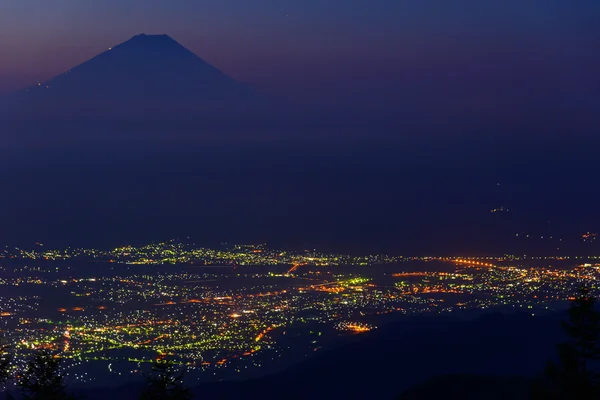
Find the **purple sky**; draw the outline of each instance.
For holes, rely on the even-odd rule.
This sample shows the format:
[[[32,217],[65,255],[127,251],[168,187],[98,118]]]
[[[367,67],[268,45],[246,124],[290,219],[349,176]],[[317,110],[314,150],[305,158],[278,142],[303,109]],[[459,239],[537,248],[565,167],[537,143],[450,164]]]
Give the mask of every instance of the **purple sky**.
[[[583,90],[600,70],[600,3],[596,0],[489,0],[428,0],[147,0],[0,0],[0,92],[14,90],[51,77],[138,33],[167,33],[188,48],[237,79],[273,89],[310,92],[322,88],[340,90],[351,83],[355,90],[374,93],[431,79],[433,84],[439,79],[449,82],[475,78],[526,82],[534,77],[540,81],[536,85],[556,84],[562,88],[579,87]]]

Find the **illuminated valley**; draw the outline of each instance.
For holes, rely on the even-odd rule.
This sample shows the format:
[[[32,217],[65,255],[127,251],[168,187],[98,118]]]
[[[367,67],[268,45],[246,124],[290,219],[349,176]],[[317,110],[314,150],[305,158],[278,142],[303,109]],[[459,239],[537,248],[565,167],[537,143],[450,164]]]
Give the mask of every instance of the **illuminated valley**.
[[[157,356],[167,355],[186,368],[191,377],[199,380],[247,378],[277,370],[395,320],[422,314],[472,315],[493,310],[520,310],[534,315],[563,308],[584,281],[597,290],[600,277],[600,267],[595,258],[583,257],[392,257],[377,255],[360,257],[320,253],[313,251],[297,253],[269,249],[265,246],[225,246],[221,249],[198,248],[191,244],[173,241],[139,247],[128,246],[107,251],[88,249],[47,250],[40,244],[32,251],[7,247],[0,262],[0,337],[22,364],[35,349],[50,348],[64,359],[65,374],[72,384],[115,384],[137,379]]]

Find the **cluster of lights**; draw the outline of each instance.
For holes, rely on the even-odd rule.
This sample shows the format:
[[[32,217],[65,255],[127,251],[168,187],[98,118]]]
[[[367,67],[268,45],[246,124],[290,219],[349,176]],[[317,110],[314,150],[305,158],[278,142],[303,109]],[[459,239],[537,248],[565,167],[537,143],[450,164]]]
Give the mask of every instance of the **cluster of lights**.
[[[376,326],[365,323],[359,322],[340,322],[336,324],[335,328],[340,331],[343,331],[355,333],[362,333],[370,331],[377,328]]]
[[[231,246],[224,250],[202,250],[175,242],[136,248],[129,246],[105,252],[93,250],[63,250],[50,253],[46,250],[6,253],[0,267],[3,272],[0,291],[0,341],[9,345],[21,364],[37,349],[46,348],[59,352],[72,379],[88,382],[92,378],[83,371],[88,363],[106,363],[108,374],[138,375],[159,354],[168,354],[187,371],[220,374],[258,368],[285,356],[291,337],[305,338],[315,351],[321,347],[320,334],[296,333],[306,327],[309,332],[333,330],[351,333],[368,332],[390,315],[440,314],[505,307],[527,310],[533,314],[572,298],[581,284],[588,284],[593,294],[600,295],[600,267],[592,256],[584,261],[579,258],[502,256],[498,257],[440,257],[388,258],[375,256],[357,257],[322,254],[314,251],[298,254],[270,250],[263,246]],[[167,266],[148,265],[143,261],[161,257],[186,260]],[[271,268],[238,268],[261,261],[267,266],[283,264],[277,273]],[[228,264],[222,268],[198,268],[194,262],[201,254],[207,257],[200,265]],[[555,268],[538,266],[547,260],[563,261],[570,266]],[[417,270],[406,268],[408,262],[419,262]],[[51,303],[55,296],[43,297],[54,290],[58,304]],[[8,289],[19,285],[18,296]],[[124,363],[131,366],[126,369],[118,367]],[[365,263],[371,267],[358,269]],[[341,268],[321,268],[335,265]],[[435,270],[441,264],[444,271]]]

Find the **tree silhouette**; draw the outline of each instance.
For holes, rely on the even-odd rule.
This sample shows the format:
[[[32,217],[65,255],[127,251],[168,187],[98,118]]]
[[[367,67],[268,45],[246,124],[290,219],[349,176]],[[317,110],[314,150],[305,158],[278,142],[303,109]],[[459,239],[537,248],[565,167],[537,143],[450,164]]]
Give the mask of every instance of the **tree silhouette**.
[[[183,377],[184,373],[176,367],[172,361],[163,359],[158,359],[153,362],[152,369],[152,373],[146,377],[146,386],[141,395],[140,400],[188,400],[193,398],[193,396],[188,388],[184,387]]]
[[[600,350],[598,343],[600,336],[600,314],[595,307],[595,300],[589,293],[588,288],[582,287],[577,298],[573,302],[570,308],[568,321],[563,321],[562,326],[569,338],[566,342],[559,344],[557,348],[558,362],[549,362],[546,369],[544,388],[538,394],[538,398],[569,399],[598,398],[600,394],[600,377],[599,372]]]
[[[60,360],[46,350],[40,350],[34,354],[33,359],[29,361],[28,365],[17,384],[21,389],[24,400],[70,400],[74,398],[67,393],[65,384],[59,370],[60,364]]]
[[[7,353],[8,347],[6,346],[0,346],[0,385],[2,385],[9,381],[11,377],[10,369],[12,360],[11,356]]]

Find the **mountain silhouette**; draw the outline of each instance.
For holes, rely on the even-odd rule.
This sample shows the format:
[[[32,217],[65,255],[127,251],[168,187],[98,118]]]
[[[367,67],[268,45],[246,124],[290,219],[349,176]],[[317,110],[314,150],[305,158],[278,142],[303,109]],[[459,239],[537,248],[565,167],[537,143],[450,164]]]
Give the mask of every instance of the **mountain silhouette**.
[[[41,82],[12,96],[9,100],[12,115],[34,116],[47,114],[55,116],[64,113],[71,116],[86,115],[132,115],[151,112],[171,115],[181,113],[214,113],[216,109],[226,112],[238,112],[245,108],[255,107],[262,99],[252,88],[235,80],[193,53],[167,35],[152,35],[140,34],[45,82]]]
[[[564,312],[534,317],[526,313],[503,314],[494,313],[467,320],[449,316],[417,316],[386,325],[379,329],[362,335],[338,347],[325,350],[279,372],[249,380],[212,382],[191,388],[198,398],[233,399],[255,398],[268,399],[330,399],[334,398],[361,399],[428,399],[451,398],[472,399],[527,398],[528,388],[532,378],[543,371],[546,362],[554,353],[555,345],[564,339],[561,328]],[[134,399],[141,389],[140,385],[132,384],[117,388],[104,388],[82,391],[80,395],[89,400],[117,399]]]

